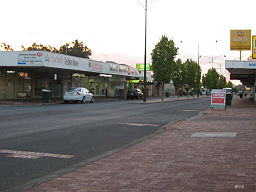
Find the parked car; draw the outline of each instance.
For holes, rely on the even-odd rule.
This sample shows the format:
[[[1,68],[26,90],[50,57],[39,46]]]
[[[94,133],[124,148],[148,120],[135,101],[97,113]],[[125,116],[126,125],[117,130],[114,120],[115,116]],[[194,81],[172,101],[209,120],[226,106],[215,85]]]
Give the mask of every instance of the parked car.
[[[207,90],[206,93],[206,95],[211,95],[211,90]]]
[[[83,87],[79,87],[77,88],[70,88],[65,91],[64,94],[63,98],[64,102],[65,103],[72,102],[70,101],[75,102],[81,101],[79,102],[83,103],[89,102],[93,103],[94,102],[94,98],[93,94],[89,92],[89,90]]]
[[[143,92],[139,89],[129,89],[127,95],[127,100],[132,99],[142,99],[143,97]]]

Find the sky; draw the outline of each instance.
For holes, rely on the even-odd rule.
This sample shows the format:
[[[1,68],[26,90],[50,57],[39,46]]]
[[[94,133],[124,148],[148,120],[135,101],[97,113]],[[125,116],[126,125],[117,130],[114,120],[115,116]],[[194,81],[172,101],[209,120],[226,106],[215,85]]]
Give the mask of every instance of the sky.
[[[77,39],[82,42],[92,50],[92,59],[101,60],[103,61],[108,60],[130,65],[134,67],[136,63],[143,63],[144,59],[144,48],[145,28],[144,24],[145,8],[145,0],[46,0],[42,1],[28,0],[1,0],[1,16],[0,43],[4,42],[10,45],[16,50],[20,50],[21,45],[28,47],[34,42],[57,47]],[[163,34],[174,41],[179,50],[177,57],[183,60],[190,59],[197,61],[198,51],[200,56],[200,64],[204,74],[211,66],[210,62],[213,57],[214,65],[219,71],[221,66],[221,71],[224,76],[229,76],[224,69],[224,59],[239,59],[239,51],[230,51],[230,29],[252,29],[252,35],[256,34],[256,26],[253,20],[254,16],[254,8],[256,4],[255,0],[192,0],[148,0],[147,45],[147,62],[151,62],[151,53],[155,46],[159,41]],[[248,50],[241,53],[244,60],[251,54]]]

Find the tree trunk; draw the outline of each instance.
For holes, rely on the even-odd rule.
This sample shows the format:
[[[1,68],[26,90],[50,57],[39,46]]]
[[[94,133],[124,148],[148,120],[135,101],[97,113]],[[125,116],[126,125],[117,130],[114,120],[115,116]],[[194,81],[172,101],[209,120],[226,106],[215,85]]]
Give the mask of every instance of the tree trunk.
[[[164,83],[162,83],[162,96],[161,101],[163,101],[164,93]]]

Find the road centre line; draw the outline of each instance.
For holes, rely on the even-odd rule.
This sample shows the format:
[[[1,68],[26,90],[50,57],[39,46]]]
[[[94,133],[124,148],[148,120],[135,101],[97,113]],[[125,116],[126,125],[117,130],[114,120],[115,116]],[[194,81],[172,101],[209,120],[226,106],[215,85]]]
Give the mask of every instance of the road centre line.
[[[12,150],[2,149],[1,151],[0,149],[0,153],[9,154],[5,156],[7,157],[20,158],[33,159],[37,159],[42,157],[46,157],[59,158],[69,159],[75,157],[72,155],[56,154],[47,153],[33,152],[24,151],[20,151]]]
[[[155,124],[147,124],[133,123],[117,123],[120,124],[132,126],[147,126],[156,127],[161,125]]]

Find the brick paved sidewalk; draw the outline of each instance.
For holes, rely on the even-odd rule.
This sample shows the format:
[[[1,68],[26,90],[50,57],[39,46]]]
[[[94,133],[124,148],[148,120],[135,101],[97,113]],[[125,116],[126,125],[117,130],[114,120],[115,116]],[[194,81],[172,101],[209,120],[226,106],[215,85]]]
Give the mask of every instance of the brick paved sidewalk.
[[[28,192],[161,192],[231,192],[256,192],[256,105],[250,104],[248,99],[234,99],[232,106],[225,111],[221,110],[208,110],[204,112],[204,115],[194,120],[181,121],[167,127],[165,131],[147,140],[122,151],[78,169],[63,176],[42,184],[27,191]],[[191,137],[191,135],[196,133],[198,135],[207,132],[209,137]]]

